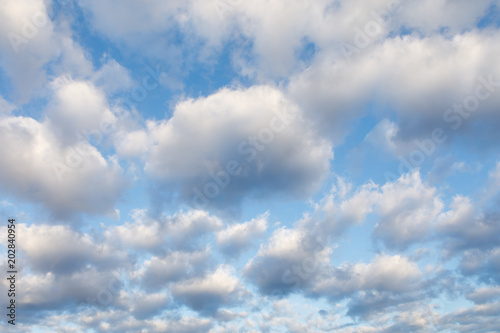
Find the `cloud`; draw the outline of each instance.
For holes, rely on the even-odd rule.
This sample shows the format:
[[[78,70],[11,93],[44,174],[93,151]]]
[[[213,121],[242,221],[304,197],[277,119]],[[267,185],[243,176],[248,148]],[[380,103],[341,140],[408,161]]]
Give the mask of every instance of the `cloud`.
[[[210,251],[206,249],[195,252],[172,252],[160,257],[154,256],[150,259],[145,261],[141,268],[134,274],[134,278],[138,278],[143,288],[149,290],[154,290],[167,286],[169,283],[181,281],[186,279],[199,276],[205,272],[210,266]]]
[[[151,218],[146,210],[135,210],[132,215],[133,221],[122,225],[109,227],[105,234],[108,240],[119,244],[139,250],[144,250],[156,253],[165,253],[167,249],[182,250],[195,250],[200,247],[201,239],[205,236],[212,234],[216,231],[222,229],[223,225],[222,220],[215,216],[210,215],[207,211],[193,210],[185,213],[180,212],[171,216],[161,216],[158,218]]]
[[[422,275],[417,265],[405,257],[398,255],[393,256],[382,254],[376,256],[371,263],[347,264],[334,269],[332,277],[322,279],[316,282],[312,291],[317,295],[324,295],[335,298],[342,298],[359,291],[366,291],[375,290],[378,292],[383,292],[388,291],[398,293],[403,293],[418,289],[420,280]]]
[[[390,147],[404,147],[418,140],[430,139],[433,129],[440,128],[445,131],[447,145],[452,138],[464,136],[468,137],[481,138],[481,142],[490,142],[497,135],[490,124],[499,122],[495,109],[499,96],[498,92],[499,68],[494,60],[494,51],[489,45],[497,45],[499,34],[493,30],[477,31],[473,30],[447,38],[441,35],[392,37],[370,45],[369,51],[350,57],[350,64],[345,66],[345,59],[336,57],[330,52],[328,57],[317,57],[309,68],[291,78],[287,90],[290,97],[305,109],[312,110],[309,116],[323,132],[329,134],[335,144],[339,143],[349,131],[348,125],[355,119],[370,113],[371,105],[378,104],[376,117],[398,117],[388,128],[389,123],[382,123],[386,128],[385,140]]]
[[[368,5],[363,1],[339,1],[334,4],[325,0],[311,2],[302,0],[292,1],[277,0],[271,4],[264,0],[254,1],[251,5],[243,1],[220,1],[206,2],[201,0],[185,1],[174,1],[167,4],[155,1],[139,6],[132,1],[120,2],[120,9],[115,11],[116,3],[112,0],[102,1],[88,0],[82,3],[87,17],[98,31],[117,43],[125,43],[129,48],[149,57],[158,57],[166,47],[155,44],[151,48],[151,41],[168,36],[175,30],[188,48],[195,47],[200,51],[188,61],[200,58],[204,60],[223,50],[223,46],[235,40],[237,47],[233,54],[234,65],[240,73],[262,81],[286,77],[303,68],[301,55],[308,46],[313,45],[315,49],[325,50],[337,58],[340,52],[339,45],[347,42],[352,43],[359,30],[365,30],[369,24],[376,24],[377,33],[373,37],[373,44],[386,37],[404,30],[416,30],[425,37],[447,28],[447,33],[459,33],[473,28],[493,2],[489,0],[484,0],[471,4],[465,1],[453,2],[411,1],[372,1]]]
[[[0,139],[6,142],[11,142],[9,146],[4,145],[0,150],[3,157],[0,163],[0,175],[3,190],[8,191],[25,200],[41,204],[58,217],[68,216],[83,212],[90,214],[115,214],[114,204],[127,184],[117,160],[113,157],[104,158],[98,150],[87,141],[67,145],[57,140],[53,132],[53,128],[46,123],[41,123],[31,118],[30,117],[8,117],[0,119]]]
[[[175,283],[171,286],[171,291],[176,299],[184,303],[193,309],[201,313],[212,314],[216,312],[219,307],[235,305],[242,302],[245,296],[248,296],[249,292],[242,285],[234,274],[233,269],[229,266],[221,265],[212,273],[200,278],[196,278]]]
[[[66,226],[34,225],[28,226],[21,224],[17,226],[19,233],[24,240],[19,246],[25,258],[24,261],[28,263],[30,269],[36,272],[46,273],[51,272],[58,275],[67,275],[78,271],[90,265],[102,270],[107,270],[116,268],[127,263],[127,258],[123,252],[119,252],[109,245],[96,243],[88,234],[79,233]]]
[[[4,3],[3,10],[0,14],[0,33],[7,38],[1,38],[0,44],[3,51],[0,60],[0,66],[12,82],[14,88],[11,98],[17,102],[25,103],[34,97],[39,97],[45,93],[44,86],[48,84],[49,75],[66,75],[70,73],[75,77],[86,77],[92,72],[92,63],[86,58],[84,49],[73,39],[71,30],[64,20],[51,20],[51,14],[46,2],[41,0],[29,0],[21,2],[9,0]]]
[[[473,276],[477,277],[479,281],[489,284],[500,283],[499,275],[500,271],[500,247],[496,247],[489,250],[485,250],[473,249],[464,251],[460,264],[460,269],[463,275],[468,276]]]
[[[93,136],[96,131],[102,132],[103,127],[107,135],[115,128],[117,119],[109,108],[107,102],[105,95],[91,83],[87,81],[76,81],[60,77],[52,83],[55,95],[53,101],[48,108],[47,114],[50,125],[63,142],[75,142],[81,137]],[[100,137],[100,142],[104,139]]]
[[[500,163],[495,160],[500,122],[498,0],[417,1],[357,0],[254,0],[124,1],[5,0],[0,15],[0,72],[0,155],[1,211],[23,222],[17,225],[19,263],[19,332],[227,332],[427,332],[432,331],[491,332],[499,327],[500,274],[499,215]],[[159,89],[141,105],[123,101],[139,90],[130,88],[146,64],[155,64]],[[411,160],[417,150],[424,157],[419,168],[381,183],[377,171],[401,157]],[[354,150],[371,156],[370,168],[351,181],[338,176]],[[0,241],[0,270],[7,270],[7,238]],[[0,280],[0,294],[5,295],[10,281]],[[467,180],[447,176],[457,172],[466,172]],[[439,143],[432,136],[437,128],[444,135]],[[137,206],[148,194],[151,202],[143,208]],[[352,242],[369,241],[360,251]],[[386,156],[371,154],[374,148],[385,150]],[[45,214],[51,219],[35,224]],[[495,165],[488,172],[479,166]],[[75,230],[75,220],[85,227]],[[481,185],[474,194],[471,185]]]
[[[68,275],[61,275],[51,272],[39,274],[27,273],[18,279],[18,283],[24,285],[24,292],[20,294],[17,300],[19,306],[23,308],[25,312],[30,323],[36,322],[40,318],[45,315],[41,312],[59,309],[63,307],[73,312],[79,306],[85,305],[102,306],[106,307],[116,305],[113,299],[108,299],[100,293],[108,286],[111,281],[118,281],[112,272],[106,271],[107,272],[98,271],[94,268],[90,268],[79,272],[74,272]],[[121,289],[121,286],[116,285],[117,290]],[[7,281],[1,283],[6,285]],[[27,315],[32,313],[32,317]]]
[[[260,292],[266,295],[272,294],[285,295],[294,292],[307,291],[317,275],[330,274],[331,268],[329,257],[332,252],[331,242],[339,238],[353,225],[363,222],[367,215],[372,212],[372,207],[378,198],[377,185],[370,183],[362,186],[353,192],[352,185],[341,178],[337,178],[337,183],[332,187],[331,191],[315,204],[313,212],[305,214],[302,219],[296,222],[292,228],[283,227],[275,230],[267,242],[262,244],[257,254],[243,267],[243,276],[258,286]]]
[[[164,293],[157,293],[147,294],[143,292],[132,292],[130,295],[128,294],[119,301],[124,308],[129,309],[130,313],[138,320],[142,320],[153,317],[158,314],[164,311],[169,301],[168,296]]]
[[[432,221],[436,218],[443,208],[443,204],[437,195],[436,189],[422,182],[419,172],[415,172],[401,176],[397,181],[391,183],[387,183],[381,187],[381,198],[376,207],[376,211],[380,218],[373,231],[374,238],[383,242],[385,246],[391,249],[404,249],[412,244],[423,240],[430,235]]]
[[[496,330],[499,324],[500,308],[500,302],[490,303],[491,304],[476,305],[470,308],[462,308],[455,311],[442,317],[440,321],[444,328],[452,329],[461,332],[487,332]]]
[[[479,288],[472,293],[471,293],[466,297],[470,300],[479,305],[493,302],[499,299],[500,297],[500,286],[493,286],[495,287],[491,287]]]
[[[496,211],[490,211],[482,212],[479,208],[470,198],[461,196],[455,196],[448,211],[441,213],[437,221],[437,230],[442,236],[446,236],[448,239],[447,249],[453,253],[461,250],[474,248],[481,249],[489,249],[497,245],[499,240],[498,234],[500,226],[498,225],[499,215]]]
[[[14,109],[15,111],[15,106],[10,103],[7,101],[1,96],[0,97],[0,115],[10,114]]]
[[[221,250],[225,255],[232,256],[237,256],[242,252],[248,249],[256,239],[260,238],[267,231],[268,221],[267,221],[269,214],[266,213],[247,222],[231,225],[216,233],[216,241]]]
[[[319,273],[321,267],[329,263],[330,248],[323,243],[309,236],[306,231],[298,228],[293,229],[281,228],[273,233],[267,244],[263,244],[256,255],[245,266],[242,271],[243,276],[257,286],[261,294],[268,295],[286,295],[292,292],[298,292],[309,285],[313,276]]]
[[[112,310],[106,311],[100,310],[88,309],[82,311],[78,314],[74,314],[65,316],[49,316],[40,326],[50,329],[54,327],[62,328],[66,328],[68,322],[72,323],[71,327],[78,327],[80,330],[89,327],[98,332],[113,332],[117,333],[134,331],[140,329],[146,329],[150,332],[158,333],[168,331],[184,333],[201,333],[209,331],[213,324],[209,319],[205,319],[189,316],[184,316],[161,318],[155,318],[140,320],[134,318],[128,311]]]
[[[486,15],[489,8],[496,1],[488,0],[482,0],[478,1],[473,4],[467,1],[445,2],[438,2],[429,0],[421,1],[416,1],[412,0],[403,2],[404,9],[401,15],[401,20],[409,29],[414,28],[425,34],[432,34],[444,29],[449,34],[456,34],[466,30],[473,29],[480,19]]]
[[[94,73],[92,78],[96,85],[102,87],[107,93],[111,94],[124,91],[132,88],[133,84],[133,80],[131,78],[128,70],[121,65],[114,59],[106,59],[106,62],[102,65],[100,69]]]
[[[212,95],[179,103],[170,119],[157,122],[148,121],[148,129],[154,143],[149,156],[146,161],[145,170],[150,177],[159,181],[169,188],[178,187],[181,199],[197,207],[203,206],[225,207],[229,205],[237,205],[245,197],[265,197],[279,193],[297,197],[306,197],[318,189],[328,170],[330,160],[333,156],[330,144],[314,134],[314,129],[301,119],[300,110],[277,89],[267,86],[257,86],[243,90],[230,90],[225,88]]]
[[[181,14],[183,8],[184,2],[179,0],[166,3],[157,0],[144,4],[140,4],[134,1],[128,1],[122,2],[114,0],[99,1],[89,0],[82,1],[82,6],[87,10],[94,27],[98,30],[104,32],[108,36],[121,39],[131,38],[131,35],[140,35],[146,32],[151,32],[165,30],[172,27],[173,23],[177,20],[173,17],[177,14]],[[112,10],[115,15],[109,15]]]
[[[21,101],[26,102],[33,90],[41,88],[45,78],[45,73],[42,67],[45,63],[57,55],[60,49],[54,37],[53,31],[54,27],[47,14],[43,0],[33,0],[20,2],[8,0],[4,3],[2,13],[0,13],[0,29],[1,35],[7,37],[1,39],[0,44],[3,51],[0,61],[0,66],[12,80],[14,85],[17,89],[15,98]]]

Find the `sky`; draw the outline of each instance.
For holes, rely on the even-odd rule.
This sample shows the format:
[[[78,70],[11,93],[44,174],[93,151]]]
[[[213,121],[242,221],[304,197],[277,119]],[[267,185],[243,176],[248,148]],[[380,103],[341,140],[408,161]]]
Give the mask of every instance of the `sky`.
[[[8,219],[16,219],[16,326],[7,323],[9,279],[0,279],[1,332],[135,332],[222,332],[500,332],[500,62],[500,0],[147,0],[0,0],[0,247],[0,272],[8,276]]]

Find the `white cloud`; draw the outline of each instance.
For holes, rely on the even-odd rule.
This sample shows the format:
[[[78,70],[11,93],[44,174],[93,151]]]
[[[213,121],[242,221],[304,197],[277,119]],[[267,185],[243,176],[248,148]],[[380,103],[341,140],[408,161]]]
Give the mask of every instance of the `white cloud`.
[[[138,271],[133,274],[134,279],[139,279],[142,285],[147,289],[155,290],[165,286],[172,282],[179,281],[191,277],[200,275],[207,267],[210,261],[210,250],[206,249],[201,251],[191,252],[172,252],[160,257],[154,256],[150,259],[145,261],[143,265]]]
[[[498,244],[500,227],[498,224],[498,213],[490,209],[482,209],[480,204],[474,202],[468,197],[458,195],[453,198],[449,210],[440,214],[436,222],[436,230],[446,240],[445,244],[445,248],[450,256],[454,255],[465,249],[490,249]]]
[[[263,195],[276,192],[303,197],[308,195],[318,188],[327,172],[330,160],[333,156],[329,143],[315,135],[312,127],[302,120],[300,110],[277,89],[267,86],[257,86],[244,90],[230,90],[225,88],[205,98],[184,101],[177,105],[172,118],[158,122],[148,121],[148,128],[154,145],[144,167],[149,176],[167,183],[180,186],[180,197],[197,206],[213,204],[217,207],[227,202],[239,203],[244,196]]]
[[[413,144],[414,139],[420,140],[430,138],[433,130],[439,128],[445,129],[448,141],[453,136],[466,134],[479,135],[486,138],[495,136],[495,132],[489,127],[475,128],[469,119],[473,115],[491,121],[498,122],[495,106],[499,99],[498,88],[494,86],[500,77],[500,68],[495,61],[496,47],[500,35],[495,31],[485,31],[471,31],[448,38],[438,35],[425,37],[409,36],[389,38],[380,43],[375,43],[369,47],[369,51],[352,57],[350,65],[344,65],[345,59],[336,57],[326,51],[324,56],[319,55],[308,69],[292,77],[288,89],[291,98],[299,103],[303,108],[312,110],[310,116],[324,132],[329,134],[335,143],[340,142],[349,129],[347,125],[354,119],[365,115],[370,109],[367,101],[377,102],[380,107],[377,116],[389,116],[397,115],[397,121],[389,127],[390,123],[380,124],[386,127],[385,134],[379,135],[392,148]],[[466,101],[472,105],[472,99],[477,93],[482,97],[477,108],[482,112],[467,111],[463,105],[461,111],[453,111],[454,104],[462,104]],[[486,80],[491,77],[494,85],[487,87],[481,84],[480,77]],[[398,129],[396,138],[394,134],[394,128]],[[460,59],[470,59],[465,62]]]
[[[274,294],[279,295],[297,292],[307,287],[312,281],[316,275],[319,275],[321,267],[329,264],[329,256],[331,249],[326,245],[307,233],[307,231],[299,228],[291,229],[281,228],[276,230],[266,244],[262,244],[256,256],[251,259],[245,266],[242,271],[244,277],[256,284],[260,292],[266,295]]]
[[[249,248],[255,240],[262,236],[267,231],[268,221],[267,221],[269,214],[267,213],[247,222],[231,225],[224,229],[216,233],[216,241],[219,246],[226,255],[235,256],[239,255],[243,251]]]
[[[417,265],[409,260],[405,257],[399,255],[391,256],[383,254],[375,257],[371,263],[348,264],[336,268],[332,277],[323,279],[317,282],[312,289],[315,294],[320,295],[328,295],[336,297],[344,297],[355,292],[365,290],[389,291],[396,292],[407,292],[418,288],[420,279],[422,275]]]
[[[243,301],[243,297],[248,296],[249,292],[245,289],[238,279],[234,274],[233,270],[230,266],[220,265],[214,272],[202,277],[176,283],[171,287],[171,291],[175,298],[183,302],[195,310],[205,313],[215,313],[220,306],[228,306],[237,304]]]
[[[97,133],[97,137],[107,134],[113,130],[116,125],[116,118],[109,108],[105,95],[91,83],[86,81],[76,81],[62,77],[55,80],[52,84],[54,88],[55,94],[53,102],[49,104],[47,114],[51,126],[64,142],[74,142],[81,137],[91,137]],[[102,143],[103,139],[101,137],[99,143]]]
[[[162,216],[156,219],[149,216],[146,210],[137,210],[132,213],[133,222],[126,223],[122,225],[109,227],[105,234],[109,241],[121,243],[127,247],[131,247],[138,249],[147,250],[156,253],[162,253],[169,249],[194,249],[200,246],[200,238],[222,229],[223,223],[218,217],[212,216],[205,211],[197,210],[189,211],[185,213],[180,212],[172,216]]]
[[[11,113],[16,107],[7,101],[1,96],[0,97],[0,116],[3,117],[3,116]]]
[[[149,138],[147,133],[143,130],[136,130],[134,131],[117,133],[115,145],[116,146],[117,154],[121,157],[125,158],[144,157],[147,152],[147,147],[151,146],[150,138]]]
[[[374,229],[373,233],[375,237],[383,242],[388,247],[394,249],[404,249],[413,243],[421,241],[429,236],[432,224],[443,208],[443,204],[437,195],[436,189],[422,182],[419,171],[401,176],[397,181],[391,183],[387,183],[381,187],[381,197],[376,206],[376,212],[380,217],[378,222]]]
[[[121,168],[114,157],[104,158],[97,149],[86,141],[77,142],[67,145],[55,138],[53,128],[46,123],[41,123],[29,117],[8,117],[0,119],[0,140],[10,144],[1,146],[0,151],[3,157],[0,162],[0,176],[2,188],[9,191],[22,199],[41,204],[58,216],[66,216],[78,213],[101,214],[115,215],[114,204],[127,184],[123,177]]]
[[[95,84],[102,87],[108,93],[115,93],[123,91],[129,89],[131,89],[133,85],[133,81],[129,74],[128,70],[121,65],[114,59],[106,59],[106,62],[102,65],[100,69],[94,73],[92,79]]]
[[[500,286],[492,286],[494,287],[489,287],[479,288],[477,289],[473,292],[468,295],[467,298],[472,301],[476,304],[481,304],[490,303],[499,299],[500,299]]]
[[[72,273],[90,265],[107,270],[127,262],[127,260],[124,252],[120,252],[107,244],[97,243],[87,234],[76,232],[65,226],[34,225],[30,226],[19,224],[17,228],[24,241],[18,244],[24,257],[24,261],[28,263],[31,270],[39,272],[51,272],[58,275],[63,275]]]
[[[2,50],[2,56],[0,60],[0,66],[12,80],[14,85],[17,89],[15,98],[24,102],[28,99],[33,89],[40,89],[45,79],[45,74],[42,67],[45,63],[58,54],[59,48],[53,34],[53,25],[46,12],[44,1],[40,0],[33,0],[21,1],[10,0],[2,2],[2,10],[0,14],[0,34],[6,38],[1,38],[0,43]]]
[[[92,70],[92,65],[81,46],[73,39],[71,29],[68,23],[63,20],[57,22],[50,19],[47,7],[47,1],[39,0],[27,0],[23,1],[7,0],[2,3],[2,11],[0,15],[0,35],[7,37],[0,40],[0,45],[2,49],[2,56],[0,60],[0,66],[11,80],[15,89],[11,98],[22,103],[29,101],[33,97],[38,97],[45,92],[44,87],[48,84],[49,74],[78,76],[83,77],[89,75]]]

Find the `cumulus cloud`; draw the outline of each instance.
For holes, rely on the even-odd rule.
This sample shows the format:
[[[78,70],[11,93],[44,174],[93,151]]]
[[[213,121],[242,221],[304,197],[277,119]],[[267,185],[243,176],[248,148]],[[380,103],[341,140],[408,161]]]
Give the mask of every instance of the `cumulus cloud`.
[[[255,257],[250,260],[245,266],[242,271],[244,277],[256,284],[260,292],[266,295],[286,295],[292,292],[298,292],[309,284],[312,276],[318,274],[320,266],[328,264],[329,260],[330,248],[323,243],[308,237],[307,233],[303,230],[299,229],[293,229],[281,228],[274,232],[267,244],[263,244]]]
[[[94,268],[84,270],[67,275],[61,275],[51,272],[38,274],[28,273],[19,278],[18,283],[24,286],[24,292],[18,298],[19,305],[23,307],[27,313],[35,315],[45,311],[49,311],[63,307],[70,310],[74,310],[79,306],[85,305],[100,306],[112,306],[117,304],[112,299],[108,299],[104,296],[100,294],[111,282],[119,281],[113,273],[109,271],[99,271]],[[116,283],[116,292],[122,288],[121,283]],[[7,283],[2,281],[6,288]]]
[[[140,329],[146,329],[150,332],[158,333],[168,331],[187,333],[200,333],[209,331],[213,324],[209,319],[199,318],[191,316],[180,316],[176,318],[153,318],[141,320],[135,318],[127,311],[119,310],[97,311],[93,309],[83,310],[80,315],[57,316],[49,316],[44,323],[40,326],[49,328],[56,327],[69,330],[63,332],[69,332],[76,324],[79,329],[90,327],[97,332],[128,332]],[[74,323],[70,328],[68,322]]]
[[[488,211],[484,212],[479,209],[470,198],[461,196],[455,196],[448,211],[441,213],[437,221],[437,229],[440,234],[448,238],[448,250],[453,252],[461,250],[474,248],[485,249],[489,249],[497,245],[499,240],[498,235],[499,227],[498,223],[499,215],[496,211]]]
[[[249,248],[255,240],[262,236],[267,230],[268,225],[268,221],[267,221],[269,214],[265,214],[260,216],[247,222],[231,225],[224,229],[216,233],[216,240],[218,245],[223,253],[230,256],[238,256],[243,251]]]
[[[380,240],[389,248],[394,249],[404,249],[413,243],[421,241],[428,237],[430,233],[432,223],[436,218],[443,208],[443,204],[439,198],[435,188],[428,185],[422,181],[419,172],[415,172],[401,176],[397,181],[391,183],[387,183],[381,187],[381,198],[376,207],[377,213],[380,217],[379,221],[375,227],[373,233],[374,238]]]
[[[171,249],[193,250],[198,248],[202,237],[212,234],[216,231],[222,229],[223,223],[218,217],[210,215],[207,211],[193,210],[185,213],[180,212],[171,216],[162,216],[158,218],[151,218],[146,210],[136,210],[132,215],[133,221],[122,225],[109,227],[105,234],[109,241],[117,243],[140,250],[145,250],[157,253],[165,253],[166,250]]]
[[[83,48],[72,38],[72,34],[67,25],[51,19],[51,11],[46,1],[40,0],[15,1],[9,0],[4,2],[1,14],[0,32],[4,37],[0,42],[2,50],[2,57],[0,57],[0,66],[10,79],[16,89],[11,93],[14,100],[24,103],[28,101],[33,97],[39,97],[49,79],[49,74],[64,75],[70,72],[76,76],[86,76],[92,72],[92,65],[86,57]],[[57,59],[57,63],[51,63]]]
[[[22,224],[18,226],[18,231],[25,241],[19,246],[31,270],[37,272],[46,273],[51,272],[58,275],[64,275],[73,273],[91,265],[99,269],[103,269],[107,270],[118,267],[127,263],[127,259],[125,253],[116,251],[116,249],[106,244],[98,243],[87,234],[77,232],[65,226],[33,225],[29,226]]]
[[[0,139],[11,144],[3,145],[0,150],[3,157],[0,163],[0,177],[3,190],[14,194],[19,198],[40,204],[47,208],[55,215],[60,217],[73,215],[79,213],[116,215],[114,204],[127,185],[127,181],[123,177],[123,171],[116,159],[112,156],[106,158],[93,146],[87,141],[82,141],[71,144],[66,144],[58,140],[54,134],[53,127],[44,122],[39,122],[32,118],[19,116],[0,118]]]
[[[125,308],[138,320],[142,320],[153,317],[158,314],[164,311],[169,301],[168,296],[164,293],[155,293],[147,294],[144,292],[135,292],[127,293],[123,292],[121,299],[117,300],[117,303],[121,303],[120,305]]]
[[[337,58],[342,55],[339,47],[341,43],[353,43],[359,31],[371,30],[369,39],[372,45],[388,36],[404,29],[417,31],[425,36],[447,29],[448,33],[458,33],[472,28],[486,13],[493,0],[482,0],[473,4],[464,1],[452,2],[415,1],[393,1],[377,0],[367,4],[363,1],[339,1],[334,4],[325,0],[311,2],[302,0],[290,1],[278,0],[271,4],[264,0],[255,1],[251,4],[241,1],[216,1],[208,3],[202,0],[176,1],[166,4],[154,1],[140,7],[132,1],[127,1],[110,17],[110,8],[114,8],[115,1],[100,1],[89,0],[82,3],[89,18],[97,30],[114,40],[132,45],[143,54],[154,55],[149,48],[140,47],[162,33],[167,34],[175,27],[183,35],[203,46],[199,54],[203,58],[213,55],[214,51],[220,52],[225,44],[231,41],[249,40],[251,47],[246,47],[247,43],[241,43],[242,47],[234,52],[234,65],[242,74],[262,80],[282,78],[301,69],[302,55],[306,48],[311,45],[316,49],[325,50]],[[143,17],[148,18],[144,24]],[[243,56],[249,52],[251,56]]]
[[[333,156],[329,143],[316,135],[313,128],[301,119],[301,113],[297,106],[288,100],[278,89],[267,86],[256,86],[245,90],[223,89],[210,96],[182,102],[177,105],[172,118],[158,122],[148,121],[148,129],[154,143],[149,156],[146,161],[145,169],[148,175],[166,184],[179,187],[180,197],[196,207],[212,205],[218,207],[237,204],[245,197],[266,196],[277,193],[298,197],[305,197],[318,188],[327,173],[330,160]]]
[[[125,68],[114,59],[106,59],[106,61],[99,70],[93,73],[92,80],[98,86],[102,87],[106,92],[111,94],[127,90],[132,88],[133,82],[127,69]]]
[[[337,268],[331,278],[327,278],[320,281],[314,285],[313,292],[319,295],[328,295],[334,297],[343,297],[357,291],[366,290],[370,290],[400,292],[404,292],[417,289],[419,285],[418,283],[422,275],[417,265],[408,259],[399,255],[393,256],[383,254],[376,256],[370,264],[352,264]]]
[[[171,291],[175,298],[181,301],[193,309],[202,313],[213,314],[221,306],[238,304],[243,301],[244,297],[249,296],[249,291],[246,290],[234,273],[233,269],[229,266],[221,265],[213,272],[203,277],[186,280],[176,283],[171,287]]]
[[[329,193],[316,204],[312,213],[305,214],[292,228],[282,227],[274,231],[267,243],[262,244],[257,254],[244,266],[243,275],[258,286],[260,291],[265,294],[285,295],[294,292],[304,291],[308,289],[316,276],[323,274],[330,274],[331,268],[329,256],[332,252],[331,241],[339,238],[353,225],[363,222],[372,209],[379,196],[376,185],[372,183],[367,184],[355,190],[352,189],[352,185],[339,177]]]
[[[154,256],[150,259],[145,261],[139,271],[135,272],[133,277],[138,279],[143,287],[149,290],[153,290],[167,286],[171,282],[176,282],[185,279],[199,276],[209,268],[210,258],[210,251],[207,249],[201,251],[191,252],[172,252],[160,257]]]
[[[472,301],[476,304],[482,304],[494,302],[500,298],[500,286],[496,286],[492,287],[480,288],[471,293],[467,296],[468,299]]]
[[[61,77],[57,79],[52,83],[54,88],[55,94],[53,102],[49,105],[47,115],[51,126],[63,142],[74,142],[82,137],[90,136],[98,131],[100,135],[107,134],[113,130],[116,124],[116,118],[109,108],[104,94],[89,82],[83,81],[75,81]],[[105,133],[100,133],[104,130]]]
[[[1,96],[0,97],[0,115],[10,114],[15,108],[15,106],[7,101]]]
[[[498,318],[500,314],[500,302],[490,303],[491,304],[476,305],[470,308],[462,308],[455,311],[442,317],[440,321],[444,328],[453,329],[459,332],[488,332],[496,329],[500,323]]]
[[[334,142],[340,142],[349,129],[347,125],[354,119],[366,115],[370,108],[367,101],[379,103],[382,107],[378,114],[386,115],[397,115],[398,119],[393,125],[385,124],[385,133],[377,136],[388,142],[389,146],[403,147],[414,144],[414,140],[432,139],[432,130],[439,128],[445,131],[447,144],[454,137],[464,135],[484,138],[487,142],[497,134],[485,121],[477,122],[470,119],[480,119],[495,123],[499,121],[495,109],[499,96],[498,91],[499,69],[494,60],[495,51],[489,46],[497,43],[499,36],[496,31],[471,31],[448,38],[438,35],[433,35],[421,38],[414,36],[387,38],[383,42],[370,45],[368,52],[349,58],[352,63],[347,66],[341,64],[346,60],[341,58],[337,61],[327,60],[320,57],[306,70],[294,76],[288,87],[289,95],[303,107],[314,111],[310,115],[326,133],[330,134]],[[332,125],[336,130],[331,133]],[[465,62],[460,60],[465,58],[469,60]],[[394,136],[394,128],[398,129]],[[441,145],[443,141],[434,144]]]
[[[18,89],[16,99],[23,101],[28,100],[33,89],[40,89],[45,79],[45,73],[42,68],[45,63],[57,55],[59,49],[53,35],[53,26],[47,14],[45,6],[42,0],[20,1],[6,1],[3,5],[0,28],[1,34],[8,38],[2,38],[0,42],[3,50],[0,65],[7,75],[12,79],[14,84]]]

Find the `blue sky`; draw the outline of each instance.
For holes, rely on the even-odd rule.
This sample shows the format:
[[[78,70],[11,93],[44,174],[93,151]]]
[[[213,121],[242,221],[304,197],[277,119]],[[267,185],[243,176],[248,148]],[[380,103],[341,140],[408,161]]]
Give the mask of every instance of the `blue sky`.
[[[271,0],[153,0],[148,2],[133,0],[2,0],[0,12],[0,208],[5,221],[0,240],[0,270],[7,271],[7,218],[16,218],[18,234],[18,317],[15,329],[2,319],[2,331],[31,332],[487,332],[500,331],[500,162],[498,152],[500,118],[499,1]],[[0,299],[8,303],[6,279],[0,285]]]

